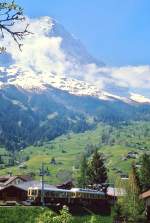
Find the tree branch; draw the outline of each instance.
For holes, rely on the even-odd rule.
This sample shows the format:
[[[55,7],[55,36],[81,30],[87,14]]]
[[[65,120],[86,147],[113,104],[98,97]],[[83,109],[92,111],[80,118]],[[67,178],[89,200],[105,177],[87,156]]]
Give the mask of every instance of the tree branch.
[[[11,35],[11,36],[13,39],[17,44],[21,51],[22,41],[24,38],[26,36],[32,33],[28,31],[29,24],[27,24],[23,30],[24,31],[14,31],[14,27],[17,22],[21,22],[25,20],[25,18],[23,14],[23,10],[20,6],[16,5],[14,0],[10,3],[5,2],[1,3],[0,4],[0,29],[1,37],[4,38],[5,36],[5,32],[6,32]],[[0,48],[2,49],[3,48],[4,50],[4,47]]]

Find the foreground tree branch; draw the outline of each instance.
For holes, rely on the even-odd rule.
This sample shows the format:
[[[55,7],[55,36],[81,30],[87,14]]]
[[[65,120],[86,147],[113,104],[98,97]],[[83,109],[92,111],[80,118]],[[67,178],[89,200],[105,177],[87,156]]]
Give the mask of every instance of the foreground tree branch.
[[[19,22],[23,22],[25,20],[25,16],[23,14],[23,9],[15,3],[15,1],[14,0],[10,3],[4,2],[0,2],[0,32],[1,38],[4,38],[6,33],[10,34],[13,39],[17,44],[20,50],[21,50],[22,45],[22,41],[24,38],[26,36],[30,34],[32,33],[28,31],[29,24],[28,23],[22,31],[18,30],[17,31],[15,30],[14,29],[15,24]],[[1,46],[0,51],[4,51],[6,47],[2,47]]]

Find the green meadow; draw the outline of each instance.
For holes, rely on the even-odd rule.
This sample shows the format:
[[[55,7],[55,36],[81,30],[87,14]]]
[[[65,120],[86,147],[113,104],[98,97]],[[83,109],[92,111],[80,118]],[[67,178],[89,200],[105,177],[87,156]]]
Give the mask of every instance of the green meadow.
[[[112,126],[100,124],[93,130],[87,131],[83,133],[76,134],[72,133],[59,137],[52,141],[48,142],[40,143],[40,146],[30,146],[25,149],[15,153],[14,156],[17,163],[12,166],[5,165],[8,159],[7,154],[10,154],[3,148],[0,149],[0,156],[1,154],[4,165],[1,165],[0,173],[1,175],[10,173],[11,172],[14,174],[30,174],[36,179],[40,179],[40,171],[41,163],[44,162],[46,171],[45,176],[45,180],[50,183],[57,184],[69,179],[73,179],[76,180],[80,164],[80,158],[83,153],[87,154],[87,158],[90,159],[92,152],[96,149],[105,154],[106,163],[109,173],[110,178],[112,178],[114,174],[128,174],[132,162],[139,164],[139,159],[142,153],[145,152],[150,151],[150,127],[149,123],[145,122],[138,122],[134,123],[131,123],[127,125],[116,126]],[[138,153],[136,158],[131,158],[125,159],[129,152],[136,152]],[[24,157],[28,157],[24,161]]]

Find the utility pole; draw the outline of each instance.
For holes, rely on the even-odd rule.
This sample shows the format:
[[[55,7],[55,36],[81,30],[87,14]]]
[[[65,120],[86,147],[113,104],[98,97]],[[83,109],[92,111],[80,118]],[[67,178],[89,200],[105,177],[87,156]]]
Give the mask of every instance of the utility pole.
[[[44,169],[44,164],[42,161],[41,174],[41,185],[42,183],[41,188],[41,203],[43,207],[45,206],[44,195],[45,195],[44,188],[44,174],[45,176]]]

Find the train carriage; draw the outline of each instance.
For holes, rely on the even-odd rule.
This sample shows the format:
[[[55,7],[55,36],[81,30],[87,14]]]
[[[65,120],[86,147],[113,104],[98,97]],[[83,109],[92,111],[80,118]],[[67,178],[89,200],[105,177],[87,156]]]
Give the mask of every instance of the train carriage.
[[[64,189],[52,188],[47,188],[45,187],[43,191],[39,188],[35,187],[30,187],[28,190],[28,198],[34,206],[35,205],[40,205],[41,203],[41,196],[43,195],[44,202],[46,206],[52,205],[53,204],[57,205],[57,204],[70,206],[77,205],[86,207],[91,209],[92,208],[97,209],[103,212],[108,213],[110,212],[110,206],[109,201],[105,193],[100,191],[88,189],[77,188],[73,188],[69,190]]]

